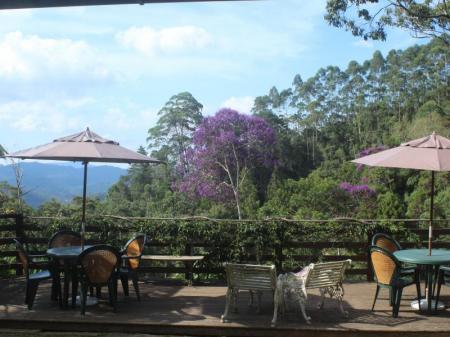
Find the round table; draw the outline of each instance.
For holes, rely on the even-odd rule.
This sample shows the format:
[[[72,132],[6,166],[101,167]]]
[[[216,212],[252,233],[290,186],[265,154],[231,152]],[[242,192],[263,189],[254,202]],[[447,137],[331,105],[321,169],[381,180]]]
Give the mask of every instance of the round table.
[[[83,250],[93,246],[89,245],[85,245],[84,247],[78,246],[72,246],[52,248],[48,249],[46,253],[51,258],[57,261],[62,261],[64,268],[64,287],[62,303],[63,307],[67,309],[68,303],[69,281],[72,281],[72,306],[75,306],[76,300],[78,280],[77,278],[76,265],[78,257]],[[97,303],[91,303],[92,305]]]
[[[418,301],[416,305],[419,308],[426,305],[428,313],[431,313],[434,308],[434,304],[432,299],[433,291],[434,277],[436,279],[440,264],[441,265],[450,263],[450,250],[442,249],[433,249],[431,255],[429,255],[429,249],[405,249],[394,252],[394,255],[399,261],[419,265],[425,266],[426,274],[426,284],[428,285],[427,300]],[[446,307],[442,304],[438,304],[438,308],[442,309]]]

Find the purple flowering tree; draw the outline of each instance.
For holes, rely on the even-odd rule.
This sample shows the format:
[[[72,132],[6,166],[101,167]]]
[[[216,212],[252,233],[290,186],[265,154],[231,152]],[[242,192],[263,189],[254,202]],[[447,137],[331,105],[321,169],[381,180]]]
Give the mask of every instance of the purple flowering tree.
[[[256,116],[241,114],[231,109],[221,109],[214,116],[205,118],[197,128],[193,136],[193,146],[187,154],[191,169],[188,175],[184,177],[179,186],[180,190],[193,196],[213,199],[224,203],[234,201],[239,219],[242,219],[240,191],[250,169],[263,166],[270,167],[274,165],[274,148],[276,140],[274,131],[264,119]]]

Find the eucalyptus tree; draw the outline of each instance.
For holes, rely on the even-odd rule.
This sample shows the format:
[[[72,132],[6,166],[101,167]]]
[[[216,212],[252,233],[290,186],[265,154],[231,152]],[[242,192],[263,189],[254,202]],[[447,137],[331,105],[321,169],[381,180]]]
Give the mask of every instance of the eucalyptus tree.
[[[2,147],[1,143],[0,145],[0,157],[5,156],[3,155],[7,154],[7,151],[3,148],[5,147]]]
[[[148,148],[156,152],[152,153],[158,158],[169,162],[181,168],[180,173],[183,175],[190,171],[186,160],[187,150],[191,143],[192,134],[196,127],[203,119],[202,113],[203,105],[196,100],[190,92],[183,92],[171,97],[170,99],[158,113],[159,119],[156,125],[148,130],[148,136],[147,138]]]
[[[387,29],[390,27],[397,27],[408,30],[413,36],[420,38],[425,37],[438,37],[444,41],[447,45],[450,43],[449,35],[450,27],[450,7],[447,0],[428,0],[424,1],[420,0],[327,0],[325,20],[331,25],[338,27],[342,27],[356,36],[360,36],[366,39],[381,40],[385,40],[387,36]]]

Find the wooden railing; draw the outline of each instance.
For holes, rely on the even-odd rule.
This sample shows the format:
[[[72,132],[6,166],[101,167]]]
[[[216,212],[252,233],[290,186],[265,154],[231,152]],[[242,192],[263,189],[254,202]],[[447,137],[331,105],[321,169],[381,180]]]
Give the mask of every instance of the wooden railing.
[[[104,242],[119,246],[123,245],[133,233],[141,232],[148,233],[150,238],[146,253],[160,254],[206,255],[205,260],[194,267],[194,272],[204,277],[223,278],[223,263],[230,261],[252,263],[275,263],[278,272],[298,269],[312,262],[352,259],[354,265],[347,273],[370,280],[373,278],[368,261],[368,249],[372,235],[377,231],[395,231],[395,235],[404,247],[426,246],[428,233],[427,220],[420,219],[410,220],[400,219],[376,220],[340,219],[318,220],[295,220],[279,218],[275,219],[253,220],[212,219],[199,217],[187,218],[130,218],[105,216],[89,219],[92,225],[86,226],[87,242],[92,244]],[[41,253],[45,252],[51,234],[62,228],[78,229],[78,221],[74,219],[37,217],[30,218],[15,214],[0,215],[0,275],[21,274],[21,266],[17,258],[13,243],[13,238],[20,238],[32,253]],[[450,248],[450,228],[447,220],[436,220],[436,228],[434,234],[434,248]],[[141,271],[148,273],[188,273],[187,268],[178,266],[144,266]]]

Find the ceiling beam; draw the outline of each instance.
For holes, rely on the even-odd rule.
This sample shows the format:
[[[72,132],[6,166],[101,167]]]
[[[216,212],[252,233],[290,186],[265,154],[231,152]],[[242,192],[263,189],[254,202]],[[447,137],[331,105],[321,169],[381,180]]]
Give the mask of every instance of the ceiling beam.
[[[103,5],[137,4],[141,5],[155,3],[172,3],[195,2],[208,2],[219,1],[223,2],[240,1],[250,1],[248,0],[0,0],[0,10],[7,9],[37,8],[50,7],[57,7],[80,6]]]

